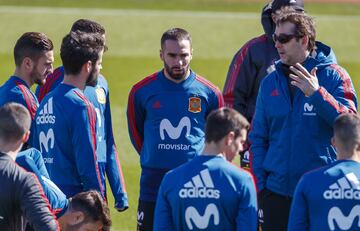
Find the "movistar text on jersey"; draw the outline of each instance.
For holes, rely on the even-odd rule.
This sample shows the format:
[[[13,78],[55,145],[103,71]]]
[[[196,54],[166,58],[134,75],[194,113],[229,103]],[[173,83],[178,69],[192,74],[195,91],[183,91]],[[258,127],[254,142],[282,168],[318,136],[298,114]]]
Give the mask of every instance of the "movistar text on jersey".
[[[179,144],[171,144],[162,143],[158,144],[158,149],[161,150],[182,150],[186,151],[189,150],[191,145]]]

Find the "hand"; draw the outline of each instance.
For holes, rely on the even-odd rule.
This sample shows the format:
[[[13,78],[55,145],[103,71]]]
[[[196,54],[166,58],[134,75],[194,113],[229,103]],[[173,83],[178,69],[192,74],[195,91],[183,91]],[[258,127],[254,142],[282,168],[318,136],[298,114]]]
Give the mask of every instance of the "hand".
[[[316,75],[317,67],[314,67],[311,71],[311,75],[300,63],[296,63],[295,66],[291,66],[290,69],[293,73],[289,75],[292,79],[291,84],[297,87],[304,93],[306,97],[309,97],[320,88],[318,81],[318,79]]]

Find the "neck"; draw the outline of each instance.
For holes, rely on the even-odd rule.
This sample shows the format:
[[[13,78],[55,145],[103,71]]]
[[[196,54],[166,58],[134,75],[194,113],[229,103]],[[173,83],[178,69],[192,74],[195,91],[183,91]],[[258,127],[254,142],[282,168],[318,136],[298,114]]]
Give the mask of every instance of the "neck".
[[[210,143],[206,143],[204,149],[202,153],[202,155],[213,156],[218,156],[216,155],[220,154],[224,155],[224,153],[221,149],[217,143],[212,142]]]
[[[16,69],[13,75],[21,79],[26,82],[27,85],[30,89],[31,87],[33,84],[33,83],[30,79],[30,77],[25,74],[20,68],[16,68]]]
[[[0,146],[0,152],[5,154],[9,156],[14,160],[16,159],[16,157],[22,146],[22,144],[20,141],[20,145],[17,141],[16,143],[11,143],[3,145],[5,144],[1,143]]]
[[[165,77],[171,81],[176,82],[174,83],[179,83],[185,80],[189,77],[191,72],[190,73],[190,69],[189,69],[183,78],[179,79],[175,79],[171,77],[165,69],[164,68],[164,73]]]
[[[77,87],[78,88],[83,91],[85,89],[86,85],[86,79],[85,81],[78,75],[66,75],[65,73],[63,83],[73,86]]]

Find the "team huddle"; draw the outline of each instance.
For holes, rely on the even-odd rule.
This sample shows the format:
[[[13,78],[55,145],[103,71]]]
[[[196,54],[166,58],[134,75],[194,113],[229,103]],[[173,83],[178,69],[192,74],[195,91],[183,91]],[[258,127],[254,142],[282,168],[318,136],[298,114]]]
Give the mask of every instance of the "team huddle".
[[[228,72],[223,93],[213,84],[189,68],[193,55],[192,38],[186,30],[173,27],[163,33],[160,42],[160,58],[164,64],[163,68],[133,85],[128,98],[127,116],[129,136],[140,160],[141,171],[137,218],[137,230],[247,230],[251,231],[314,230],[360,230],[360,118],[357,114],[357,97],[350,77],[344,68],[340,67],[330,47],[316,40],[316,32],[313,18],[305,13],[303,0],[273,0],[263,8],[262,18],[265,34],[249,41],[235,55]],[[113,135],[109,91],[105,77],[100,74],[103,54],[107,50],[104,27],[93,20],[80,19],[73,23],[69,33],[63,38],[60,50],[62,65],[53,71],[53,43],[44,33],[26,32],[18,39],[14,48],[15,72],[0,88],[0,183],[0,230],[110,230],[111,224],[106,183],[109,183],[117,211],[124,212],[129,206],[124,179]],[[240,154],[241,168],[231,163]],[[37,83],[35,94],[30,88]]]

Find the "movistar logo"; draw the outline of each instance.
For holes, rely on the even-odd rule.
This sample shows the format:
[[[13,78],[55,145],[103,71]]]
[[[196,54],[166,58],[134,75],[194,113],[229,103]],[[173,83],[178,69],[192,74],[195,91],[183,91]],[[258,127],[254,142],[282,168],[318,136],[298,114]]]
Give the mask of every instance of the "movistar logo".
[[[160,136],[161,140],[165,140],[165,132],[167,133],[170,138],[174,140],[179,138],[184,128],[186,129],[186,136],[189,136],[190,134],[191,126],[191,122],[189,118],[190,117],[184,117],[182,118],[177,126],[173,126],[169,120],[167,119],[163,119],[160,123]]]
[[[40,151],[43,152],[43,147],[44,147],[46,152],[49,152],[49,148],[53,149],[55,140],[53,129],[49,129],[47,133],[46,134],[42,131],[40,132],[39,137],[40,147]]]
[[[352,229],[353,224],[357,217],[357,225],[356,230],[360,230],[360,205],[355,205],[352,209],[348,215],[346,217],[338,207],[334,207],[329,210],[328,219],[328,224],[331,231],[336,230],[336,229],[335,222],[341,230],[354,230],[356,229]]]
[[[195,207],[191,206],[186,209],[185,212],[185,220],[187,225],[190,230],[194,230],[193,224],[199,229],[204,229],[208,228],[211,218],[213,218],[213,224],[215,225],[219,225],[220,221],[219,211],[218,210],[215,204],[211,203],[209,204],[208,204],[203,215],[201,216]]]
[[[51,97],[44,106],[43,108],[39,113],[39,114],[36,119],[36,124],[54,124],[55,122],[56,117],[53,114],[53,98]]]
[[[328,200],[341,199],[353,199],[360,200],[360,183],[356,175],[352,172],[347,174],[343,177],[337,180],[334,184],[330,185],[328,190],[327,190],[323,193],[323,197]]]
[[[316,114],[315,109],[313,105],[308,103],[305,103],[303,107],[304,111],[303,115],[312,116],[316,116]]]

